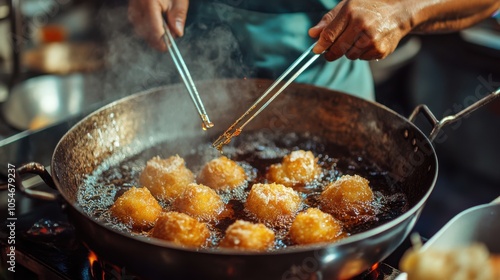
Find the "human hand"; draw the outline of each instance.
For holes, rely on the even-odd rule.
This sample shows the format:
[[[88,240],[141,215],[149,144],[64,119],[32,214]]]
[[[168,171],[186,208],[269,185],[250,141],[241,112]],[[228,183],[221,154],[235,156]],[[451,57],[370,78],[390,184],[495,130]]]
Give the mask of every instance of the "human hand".
[[[142,37],[154,48],[161,51],[166,51],[167,47],[162,39],[164,32],[162,16],[164,12],[166,14],[167,24],[174,36],[183,36],[185,23],[189,4],[189,0],[130,0],[128,8],[128,17],[134,26],[135,32],[141,37]]]
[[[312,52],[319,53],[325,52],[325,58],[330,61],[337,59],[344,55],[350,59],[361,59],[365,60],[380,59],[384,58],[393,52],[402,38],[411,30],[410,17],[404,6],[404,1],[378,0],[367,1],[363,0],[344,0],[324,16],[320,22],[309,30],[309,35],[314,38],[319,38]]]

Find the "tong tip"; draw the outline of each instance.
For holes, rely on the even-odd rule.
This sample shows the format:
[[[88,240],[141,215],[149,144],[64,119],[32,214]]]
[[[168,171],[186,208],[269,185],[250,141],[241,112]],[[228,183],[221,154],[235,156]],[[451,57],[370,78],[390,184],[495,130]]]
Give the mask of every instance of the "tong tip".
[[[214,124],[211,122],[203,122],[202,125],[202,129],[204,130],[208,130],[210,128],[214,127]]]
[[[232,133],[229,131],[227,131],[217,138],[217,140],[213,142],[212,146],[218,150],[218,151],[222,152],[222,150],[223,146],[228,144],[230,143],[232,138],[237,136],[241,133],[242,129],[241,128],[237,128],[234,133]]]
[[[227,136],[229,135],[223,134],[217,140],[213,142],[212,146],[218,150],[220,152],[222,152],[222,149],[224,145],[228,144],[231,140],[231,138]]]
[[[208,130],[210,128],[214,127],[214,125],[209,119],[208,115],[207,114],[203,114],[201,115],[202,121],[202,126],[203,130]]]

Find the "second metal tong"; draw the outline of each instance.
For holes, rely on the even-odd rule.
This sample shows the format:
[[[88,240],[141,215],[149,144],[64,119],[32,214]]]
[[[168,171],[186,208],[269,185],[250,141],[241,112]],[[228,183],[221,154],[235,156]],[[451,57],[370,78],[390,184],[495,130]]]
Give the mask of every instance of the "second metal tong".
[[[256,100],[250,108],[227,129],[212,145],[220,151],[222,151],[222,147],[230,142],[232,138],[239,135],[245,126],[269,105],[274,99],[308,67],[321,55],[311,52],[315,45],[315,43],[306,50],[301,56],[288,67],[283,74],[278,77],[276,81],[272,83],[270,87]]]
[[[189,71],[183,59],[164,18],[163,20],[163,25],[165,32],[163,36],[164,43],[165,43],[176,67],[197,110],[199,114],[202,121],[202,128],[205,130],[210,128],[214,126],[214,125],[210,120],[207,114],[202,101],[192,79]]]

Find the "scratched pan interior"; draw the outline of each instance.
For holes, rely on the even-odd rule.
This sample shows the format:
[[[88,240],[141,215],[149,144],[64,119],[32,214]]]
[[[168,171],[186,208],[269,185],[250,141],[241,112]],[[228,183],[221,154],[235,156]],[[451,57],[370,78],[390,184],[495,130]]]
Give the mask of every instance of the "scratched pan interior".
[[[406,119],[381,105],[338,92],[308,85],[292,84],[265,110],[245,128],[244,133],[269,131],[274,134],[307,133],[368,159],[387,172],[389,184],[397,184],[406,196],[409,210],[392,220],[367,231],[353,235],[336,243],[296,247],[262,253],[237,252],[230,250],[216,250],[198,251],[179,247],[159,240],[136,236],[107,226],[86,214],[77,202],[78,190],[86,178],[110,158],[120,161],[132,157],[145,150],[158,145],[171,145],[175,149],[184,149],[212,141],[226,129],[272,82],[265,80],[219,80],[196,83],[210,117],[217,126],[207,131],[201,130],[201,123],[192,103],[181,84],[158,88],[136,94],[113,103],[93,113],[73,127],[61,140],[54,151],[52,162],[53,175],[58,188],[68,206],[68,214],[86,244],[100,256],[146,278],[187,278],[197,276],[216,279],[227,278],[263,278],[319,276],[331,279],[351,277],[363,272],[392,253],[410,232],[434,186],[437,175],[437,158],[431,144],[423,133]]]

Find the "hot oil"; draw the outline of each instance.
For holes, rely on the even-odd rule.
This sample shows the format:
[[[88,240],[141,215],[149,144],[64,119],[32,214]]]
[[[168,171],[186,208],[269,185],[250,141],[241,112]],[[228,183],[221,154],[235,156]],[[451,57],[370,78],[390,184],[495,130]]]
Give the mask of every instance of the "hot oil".
[[[295,187],[300,193],[304,203],[301,209],[318,206],[318,198],[323,188],[343,175],[359,175],[369,180],[375,197],[371,206],[375,210],[373,216],[362,223],[343,224],[348,236],[368,230],[395,218],[405,212],[408,206],[406,196],[397,185],[391,185],[387,182],[393,182],[388,177],[388,173],[360,155],[353,154],[344,147],[337,146],[311,135],[299,135],[295,133],[280,135],[258,132],[260,133],[246,133],[235,139],[232,144],[224,147],[223,154],[243,166],[249,178],[248,183],[232,191],[219,193],[226,204],[226,208],[218,221],[208,225],[213,231],[210,247],[216,247],[228,226],[238,219],[257,222],[252,216],[245,212],[244,205],[248,191],[254,183],[267,183],[265,176],[268,167],[272,164],[279,163],[284,156],[295,150],[310,150],[316,155],[323,172],[318,179],[309,184]],[[112,217],[109,210],[116,198],[132,186],[140,187],[138,180],[147,160],[157,155],[164,158],[177,154],[185,159],[187,167],[197,174],[204,164],[210,160],[219,156],[219,152],[212,148],[210,143],[202,143],[190,148],[164,143],[123,160],[121,157],[111,158],[90,175],[78,191],[78,203],[88,215],[108,226],[137,235],[148,235],[148,232],[133,232],[130,227],[121,223]],[[274,229],[277,237],[275,249],[290,246],[286,234],[291,221],[283,221],[274,225],[267,225]],[[159,201],[166,212],[172,210],[170,203]],[[191,143],[186,140],[182,143]]]

